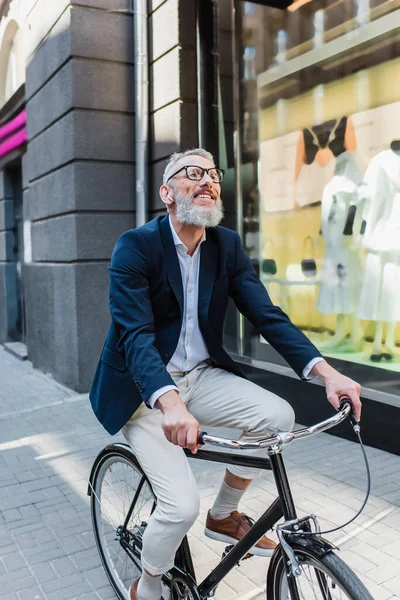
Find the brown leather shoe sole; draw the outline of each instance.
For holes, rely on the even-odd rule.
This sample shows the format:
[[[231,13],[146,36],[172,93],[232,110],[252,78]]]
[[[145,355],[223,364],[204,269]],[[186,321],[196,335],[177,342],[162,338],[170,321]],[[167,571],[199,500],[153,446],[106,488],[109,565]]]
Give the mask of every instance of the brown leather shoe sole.
[[[236,544],[247,532],[252,525],[244,519],[250,521],[249,518],[241,514],[237,511],[231,512],[231,516],[221,520],[217,520],[212,517],[209,510],[204,532],[206,536],[217,541],[229,544]],[[258,556],[271,557],[277,544],[265,536],[263,536],[254,547],[250,548],[249,553]]]

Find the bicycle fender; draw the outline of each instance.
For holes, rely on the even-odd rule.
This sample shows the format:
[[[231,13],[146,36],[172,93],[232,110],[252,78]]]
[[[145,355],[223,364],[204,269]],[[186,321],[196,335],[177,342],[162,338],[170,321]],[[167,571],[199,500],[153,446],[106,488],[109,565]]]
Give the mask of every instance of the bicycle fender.
[[[307,536],[303,536],[299,535],[294,537],[296,537],[295,541],[292,536],[291,545],[295,550],[297,545],[304,550],[310,549],[320,558],[330,552],[334,550],[338,550],[337,546],[336,546],[324,538],[317,535]]]
[[[295,536],[297,541],[293,541],[294,535],[290,540],[290,544],[295,553],[298,548],[306,552],[308,548],[309,551],[321,558],[330,552],[338,548],[330,542],[321,537],[315,536]],[[276,564],[280,558],[282,550],[280,544],[277,545],[270,560],[267,577],[267,589],[272,589],[273,582],[272,579],[272,575],[276,569]]]
[[[115,444],[110,444],[103,448],[97,456],[92,466],[90,474],[88,480],[88,484],[87,495],[91,497],[94,477],[101,462],[105,455],[106,455],[113,451],[117,451],[118,453],[123,455],[129,459],[133,459],[136,463],[137,460],[133,451],[129,445],[122,443],[113,443]]]

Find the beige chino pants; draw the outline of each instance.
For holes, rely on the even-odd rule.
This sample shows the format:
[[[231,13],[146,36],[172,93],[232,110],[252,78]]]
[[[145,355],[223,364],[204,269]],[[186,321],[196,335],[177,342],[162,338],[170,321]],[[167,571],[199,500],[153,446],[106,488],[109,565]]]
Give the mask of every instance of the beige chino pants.
[[[175,554],[182,540],[198,516],[200,502],[198,488],[187,459],[182,449],[167,441],[162,429],[162,413],[158,410],[150,410],[143,403],[122,430],[127,441],[133,449],[157,496],[157,507],[150,519],[143,538],[142,565],[151,575],[163,574],[173,566]],[[285,400],[247,380],[202,362],[188,374],[171,374],[180,392],[180,396],[190,413],[204,426],[219,426],[242,430],[241,440],[248,441],[258,438],[274,429],[291,430],[294,423],[294,412]],[[238,466],[228,465],[229,471],[243,478],[253,479],[259,476],[261,472]]]

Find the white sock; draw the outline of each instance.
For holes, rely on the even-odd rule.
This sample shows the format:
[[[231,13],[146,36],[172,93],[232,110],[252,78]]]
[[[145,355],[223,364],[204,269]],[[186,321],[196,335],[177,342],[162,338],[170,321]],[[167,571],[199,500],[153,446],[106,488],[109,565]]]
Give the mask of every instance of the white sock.
[[[138,596],[139,600],[160,600],[162,591],[161,588],[161,581],[162,575],[158,576],[151,576],[147,574],[145,570],[143,570],[138,584],[137,591]]]
[[[245,491],[228,486],[224,481],[222,484],[213,506],[211,509],[211,516],[219,520],[223,519],[229,516],[233,511],[237,510],[240,501]]]

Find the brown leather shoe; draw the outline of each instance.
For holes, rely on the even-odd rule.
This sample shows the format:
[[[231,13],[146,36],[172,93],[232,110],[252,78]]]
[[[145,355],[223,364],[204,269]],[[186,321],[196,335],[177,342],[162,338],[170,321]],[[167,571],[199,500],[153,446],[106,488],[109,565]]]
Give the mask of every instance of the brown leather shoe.
[[[130,600],[138,600],[137,589],[137,588],[139,581],[140,578],[136,579],[130,588],[129,592],[130,596]],[[163,597],[161,597],[160,600],[163,600]]]
[[[235,544],[239,540],[247,533],[255,521],[243,513],[237,511],[233,511],[230,516],[223,519],[218,520],[212,517],[210,511],[208,511],[205,530],[205,535],[210,538],[219,541],[231,544]],[[256,545],[252,547],[249,553],[260,556],[268,557],[271,556],[277,544],[265,536],[263,536]]]

